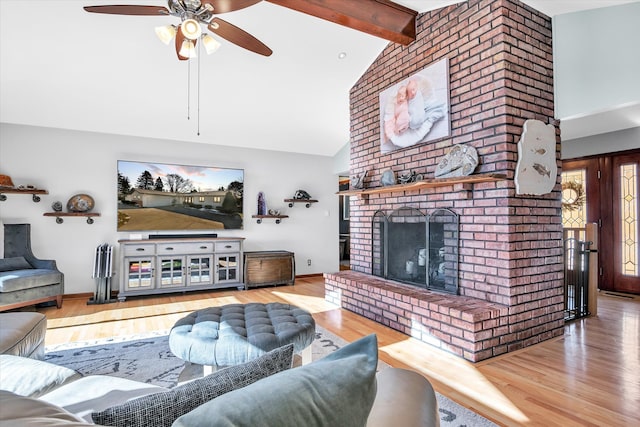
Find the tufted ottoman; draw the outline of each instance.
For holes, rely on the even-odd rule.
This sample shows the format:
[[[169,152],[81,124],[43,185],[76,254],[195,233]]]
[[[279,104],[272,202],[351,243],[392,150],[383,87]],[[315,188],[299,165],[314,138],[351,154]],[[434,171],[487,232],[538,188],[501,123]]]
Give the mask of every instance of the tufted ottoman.
[[[186,361],[205,366],[205,374],[213,367],[230,366],[247,362],[274,349],[290,343],[294,343],[294,352],[302,354],[302,364],[311,362],[311,345],[315,337],[315,321],[308,311],[288,304],[278,303],[250,303],[248,304],[232,304],[198,310],[177,321],[169,333],[169,345],[172,352],[178,357]]]

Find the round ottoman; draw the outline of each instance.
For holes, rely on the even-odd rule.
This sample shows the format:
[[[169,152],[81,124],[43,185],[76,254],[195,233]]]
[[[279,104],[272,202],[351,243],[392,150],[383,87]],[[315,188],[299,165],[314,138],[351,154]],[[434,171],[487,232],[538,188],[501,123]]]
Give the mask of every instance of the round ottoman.
[[[311,357],[311,344],[315,338],[315,321],[309,312],[292,305],[280,303],[251,303],[247,304],[232,304],[198,310],[179,320],[170,331],[169,346],[174,355],[186,361],[210,367],[230,366],[247,362],[285,344],[294,343],[294,353],[302,353],[303,363],[309,362]]]

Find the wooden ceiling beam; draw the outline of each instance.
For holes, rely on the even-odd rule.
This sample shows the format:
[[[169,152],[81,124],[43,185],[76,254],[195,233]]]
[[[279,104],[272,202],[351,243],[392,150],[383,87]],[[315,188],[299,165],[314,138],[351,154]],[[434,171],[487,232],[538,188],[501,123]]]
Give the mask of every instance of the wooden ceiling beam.
[[[323,19],[403,45],[407,45],[416,40],[416,20],[417,12],[413,10],[388,0],[266,0],[272,3]]]

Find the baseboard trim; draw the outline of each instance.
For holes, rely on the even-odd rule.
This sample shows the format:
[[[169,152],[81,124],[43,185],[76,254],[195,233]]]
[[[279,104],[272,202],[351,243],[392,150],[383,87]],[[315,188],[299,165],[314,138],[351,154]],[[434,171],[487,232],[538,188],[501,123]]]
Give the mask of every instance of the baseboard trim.
[[[85,299],[91,298],[95,295],[92,293],[77,293],[75,294],[64,294],[63,297],[63,301],[66,300]]]
[[[73,300],[84,299],[88,300],[94,298],[94,293],[76,293],[72,294],[63,294],[63,300]],[[315,274],[297,275],[294,277],[297,279],[304,279],[322,277],[323,273],[313,273]],[[110,294],[112,298],[117,298],[118,291],[114,291]],[[216,291],[214,289],[209,291]],[[150,296],[155,296],[153,295],[147,295]],[[158,294],[157,296],[163,294]]]
[[[310,278],[321,277],[324,275],[321,273],[313,273],[315,274],[297,275],[295,277],[296,279],[301,278],[299,279]]]
[[[600,291],[602,295],[604,295],[612,297],[621,298],[631,300],[640,300],[640,295],[637,295],[624,293],[609,291]]]

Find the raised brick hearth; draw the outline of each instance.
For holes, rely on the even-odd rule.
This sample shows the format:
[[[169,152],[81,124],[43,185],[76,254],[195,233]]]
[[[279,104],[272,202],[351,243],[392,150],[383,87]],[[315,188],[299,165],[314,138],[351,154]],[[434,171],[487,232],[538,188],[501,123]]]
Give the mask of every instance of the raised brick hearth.
[[[413,286],[390,281],[354,271],[344,271],[339,273],[325,274],[325,298],[329,301],[365,317],[437,347],[475,362],[507,351],[506,345],[500,337],[508,331],[508,307],[502,305],[464,296],[452,296],[423,290]]]
[[[563,273],[561,207],[559,177],[553,192],[540,196],[517,196],[513,179],[518,158],[517,145],[525,119],[535,119],[556,125],[554,118],[551,19],[516,0],[470,0],[418,16],[418,39],[407,47],[390,43],[351,90],[351,146],[350,175],[361,175],[367,172],[365,188],[378,188],[383,170],[391,167],[398,175],[415,171],[431,178],[438,162],[453,144],[469,144],[476,148],[480,163],[475,173],[504,173],[504,180],[471,184],[454,184],[440,187],[374,192],[364,197],[351,196],[350,205],[350,247],[351,271],[325,275],[326,298],[348,309],[472,361],[477,361],[535,344],[563,333]],[[450,209],[459,216],[459,295],[440,294],[372,276],[372,220],[377,211],[389,212],[407,205],[426,213],[439,209]],[[394,151],[383,155],[380,151],[379,92],[446,57],[449,61],[450,89],[451,137]],[[559,142],[556,151],[560,173]]]

